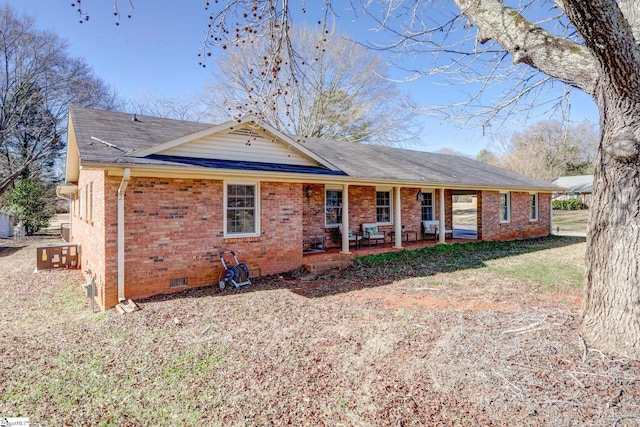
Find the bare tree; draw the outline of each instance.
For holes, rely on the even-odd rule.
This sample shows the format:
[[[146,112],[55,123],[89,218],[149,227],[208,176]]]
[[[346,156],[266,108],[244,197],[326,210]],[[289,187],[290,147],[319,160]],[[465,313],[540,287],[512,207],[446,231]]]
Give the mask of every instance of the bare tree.
[[[389,145],[415,142],[419,128],[409,102],[400,92],[397,85],[389,79],[387,69],[381,57],[344,36],[304,26],[292,30],[292,47],[295,57],[290,57],[288,51],[280,52],[283,64],[297,63],[294,67],[281,67],[275,79],[273,74],[264,70],[265,53],[269,48],[267,39],[241,44],[234,49],[227,49],[216,58],[215,68],[207,88],[208,104],[216,117],[238,118],[248,113],[257,115],[280,130],[303,138],[308,136],[354,142],[367,142]]]
[[[442,73],[458,73],[476,80],[477,90],[464,108],[474,107],[490,116],[497,111],[514,112],[518,105],[532,106],[545,101],[545,86],[560,82],[567,93],[572,87],[582,90],[593,98],[600,111],[600,139],[594,178],[594,195],[588,229],[587,271],[580,330],[591,343],[609,351],[640,360],[640,159],[640,3],[630,0],[530,0],[520,3],[501,0],[452,0],[460,13],[435,15],[425,8],[443,3],[414,0],[377,2],[361,0],[366,10],[400,39],[394,46],[416,54],[425,46],[439,57],[456,53],[456,58],[435,68]],[[291,19],[288,0],[268,0],[257,2],[230,0],[215,3],[210,15],[209,30],[202,54],[206,56],[211,44],[227,48],[253,42],[261,37],[268,40],[261,72],[267,73],[284,88],[287,81],[278,80],[283,68],[290,68],[294,84],[299,77],[296,63],[285,60],[296,56],[290,39]],[[483,109],[489,102],[482,98],[495,78],[505,74],[504,64],[510,61],[515,67],[508,71],[522,74],[516,86],[491,101],[499,108]],[[325,12],[330,16],[331,0],[325,0]],[[467,115],[475,116],[478,111],[472,111]]]
[[[160,96],[145,92],[140,94],[134,99],[128,101],[126,106],[127,110],[140,114],[158,117],[182,120],[201,122],[210,116],[203,101],[199,95],[181,95],[168,97]]]
[[[94,76],[90,68],[81,60],[69,57],[66,51],[66,43],[50,32],[35,30],[33,18],[16,15],[9,6],[0,6],[0,195],[20,176],[30,177],[50,171],[56,159],[61,157],[64,147],[62,136],[65,132],[67,108],[71,105],[110,108],[115,101],[115,96],[101,80]]]
[[[598,137],[592,124],[585,122],[575,126],[571,125],[565,125],[557,121],[546,121],[534,124],[521,131],[513,132],[510,137],[503,133],[497,133],[483,154],[483,161],[499,165],[512,171],[536,178],[550,181],[560,176],[570,175],[593,174],[595,157],[597,151]]]

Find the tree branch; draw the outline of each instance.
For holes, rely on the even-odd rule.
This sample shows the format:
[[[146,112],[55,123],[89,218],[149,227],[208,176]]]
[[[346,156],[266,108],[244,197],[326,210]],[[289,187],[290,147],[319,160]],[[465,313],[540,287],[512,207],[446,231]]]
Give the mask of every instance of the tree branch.
[[[588,49],[581,45],[556,36],[529,21],[515,10],[504,5],[502,0],[453,0],[462,12],[480,28],[481,37],[485,40],[493,39],[512,55],[514,63],[524,63],[555,78],[580,89],[590,94],[594,93],[596,83],[598,75],[595,59]]]
[[[4,193],[11,184],[32,164],[38,160],[42,158],[46,151],[51,145],[58,140],[59,136],[60,135],[56,134],[41,147],[38,151],[22,164],[18,168],[18,169],[9,175],[0,180],[0,195]]]
[[[637,100],[640,93],[640,73],[638,73],[637,66],[640,62],[640,49],[633,35],[633,29],[627,15],[633,24],[638,20],[637,2],[621,2],[626,11],[626,17],[615,0],[565,0],[564,5],[567,14],[585,40],[587,46],[593,54],[599,66],[602,77],[611,82],[614,89],[624,98]],[[599,25],[592,25],[597,21]]]

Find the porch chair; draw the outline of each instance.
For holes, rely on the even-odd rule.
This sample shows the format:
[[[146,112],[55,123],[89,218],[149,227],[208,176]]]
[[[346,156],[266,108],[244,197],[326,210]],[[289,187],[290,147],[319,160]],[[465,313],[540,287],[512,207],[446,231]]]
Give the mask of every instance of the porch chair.
[[[424,238],[433,235],[435,240],[439,240],[439,220],[422,220],[422,233]],[[447,235],[450,235],[453,239],[453,230],[446,229],[444,230],[445,236],[445,240]]]
[[[349,235],[348,236],[350,246],[352,242],[355,243],[355,248],[358,249],[358,247],[362,245],[362,240],[363,236],[359,234],[353,234],[350,229],[349,231]],[[342,224],[338,224],[338,229],[340,234],[340,238],[342,238],[343,232],[343,228]]]
[[[363,223],[361,226],[363,239],[367,241],[369,246],[371,245],[371,241],[375,241],[376,245],[378,241],[382,241],[384,245],[384,243],[386,238],[385,231],[379,230],[377,224],[373,223]]]

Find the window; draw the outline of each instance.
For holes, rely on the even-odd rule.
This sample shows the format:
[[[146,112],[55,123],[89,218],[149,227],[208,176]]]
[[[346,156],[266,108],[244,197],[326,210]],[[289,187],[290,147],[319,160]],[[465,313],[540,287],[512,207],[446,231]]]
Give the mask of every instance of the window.
[[[536,193],[532,193],[534,194],[530,194],[529,198],[530,214],[530,221],[537,221],[538,219],[538,194]]]
[[[507,192],[500,192],[500,222],[509,222],[510,218],[510,194]]]
[[[83,189],[81,188],[79,188],[78,193],[78,215],[81,220],[83,219],[83,207],[84,209],[83,202],[84,195],[83,193]]]
[[[392,209],[391,200],[391,191],[376,191],[376,223],[384,223],[388,224],[392,223],[392,217],[391,213]]]
[[[421,209],[421,218],[424,222],[424,220],[434,220],[433,209],[433,193],[429,192],[422,192],[423,197]]]
[[[235,235],[257,234],[258,227],[257,194],[257,185],[253,184],[228,184],[226,187],[226,207],[225,211],[226,221],[226,234]]]
[[[87,199],[86,204],[87,213],[86,216],[87,220],[89,223],[93,223],[93,182],[90,182],[87,187],[86,196]]]
[[[342,223],[342,191],[338,190],[326,190],[326,199],[325,203],[326,213],[326,225],[328,226],[340,224]]]

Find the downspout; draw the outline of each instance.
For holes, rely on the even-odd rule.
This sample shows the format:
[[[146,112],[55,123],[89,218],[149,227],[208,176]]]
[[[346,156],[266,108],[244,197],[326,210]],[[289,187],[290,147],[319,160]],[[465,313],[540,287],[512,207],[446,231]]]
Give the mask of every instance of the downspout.
[[[118,218],[117,225],[117,244],[118,278],[118,302],[121,302],[125,300],[125,265],[124,261],[125,241],[125,222],[125,215],[124,208],[125,194],[130,177],[130,168],[124,168],[123,175],[118,191],[117,202],[117,214]]]
[[[445,190],[444,188],[440,188],[439,199],[439,244],[446,244],[446,236],[445,229],[446,231],[445,220]]]

